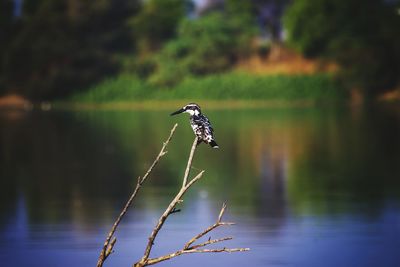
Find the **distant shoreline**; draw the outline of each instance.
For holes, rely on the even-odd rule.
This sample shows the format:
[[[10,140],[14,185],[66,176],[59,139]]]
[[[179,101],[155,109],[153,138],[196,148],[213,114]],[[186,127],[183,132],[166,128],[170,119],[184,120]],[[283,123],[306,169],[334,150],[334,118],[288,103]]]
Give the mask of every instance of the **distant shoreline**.
[[[68,110],[114,110],[159,110],[175,108],[191,102],[195,102],[202,106],[207,106],[207,109],[246,109],[250,108],[254,109],[261,108],[286,108],[291,107],[295,108],[308,107],[312,107],[317,105],[316,101],[308,100],[292,100],[288,101],[282,100],[203,100],[199,99],[194,101],[193,99],[181,99],[177,100],[155,100],[133,101],[124,101],[100,103],[90,103],[68,102],[61,102],[55,103],[54,108]]]

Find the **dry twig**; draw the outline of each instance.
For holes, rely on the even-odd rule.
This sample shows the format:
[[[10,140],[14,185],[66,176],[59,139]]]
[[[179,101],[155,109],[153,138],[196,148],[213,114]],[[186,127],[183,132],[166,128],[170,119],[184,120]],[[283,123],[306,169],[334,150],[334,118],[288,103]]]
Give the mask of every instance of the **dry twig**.
[[[163,146],[160,152],[156,158],[143,177],[138,177],[135,189],[125,205],[123,209],[113,225],[107,237],[102,249],[97,263],[97,267],[101,267],[109,255],[113,252],[113,248],[116,242],[116,237],[115,239],[114,234],[121,220],[127,211],[142,185],[145,181],[153,169],[157,164],[161,158],[167,153],[166,148],[173,135],[178,124],[175,124],[171,130],[168,138],[163,144]]]
[[[187,180],[189,175],[192,164],[194,154],[197,146],[198,138],[196,137],[193,142],[189,157],[187,165],[183,179],[183,182],[182,187],[186,185],[187,184]]]
[[[225,241],[232,240],[234,237],[227,237],[216,239],[209,239],[208,241],[201,243],[197,245],[191,245],[196,241],[208,233],[220,226],[227,226],[232,225],[235,223],[227,222],[222,222],[221,220],[226,208],[226,204],[224,203],[216,223],[212,225],[188,241],[181,250],[162,256],[155,258],[150,258],[142,265],[140,262],[134,265],[134,267],[152,265],[184,254],[197,253],[209,253],[232,252],[240,252],[249,251],[249,248],[226,248],[226,247],[215,249],[198,249],[204,247],[208,245]]]
[[[137,266],[145,266],[150,254],[152,248],[154,244],[154,241],[158,233],[162,227],[165,221],[175,208],[177,204],[183,202],[182,197],[191,186],[203,176],[204,170],[202,171],[195,177],[189,182],[186,181],[189,175],[194,153],[196,149],[197,137],[196,137],[193,143],[187,165],[183,180],[184,182],[181,187],[180,190],[164,212],[159,219],[157,224],[154,228],[149,238],[144,254],[142,258],[139,262],[134,265]]]
[[[231,248],[205,249],[206,246],[217,243],[234,239],[231,237],[227,237],[216,239],[209,238],[207,241],[193,246],[193,244],[208,233],[221,226],[227,226],[232,225],[235,223],[221,221],[226,208],[226,203],[223,204],[216,223],[210,226],[202,232],[198,234],[184,244],[183,248],[173,253],[155,258],[150,258],[150,254],[154,243],[154,241],[169,215],[181,211],[175,207],[183,201],[183,196],[194,183],[201,179],[204,172],[204,170],[200,171],[195,177],[188,181],[194,155],[197,145],[198,138],[196,137],[193,143],[188,160],[181,188],[159,219],[148,239],[149,239],[143,256],[138,262],[133,265],[136,267],[141,267],[158,263],[180,255],[192,253],[208,253],[231,252],[249,251],[249,248]],[[143,177],[138,177],[135,189],[126,204],[122,211],[116,220],[107,237],[97,263],[97,267],[102,267],[105,261],[112,252],[117,239],[114,236],[116,230],[122,218],[127,211],[142,185],[159,161],[167,152],[165,150],[175,131],[177,124],[175,124],[170,133],[169,137],[164,143],[160,152]]]
[[[159,219],[157,224],[150,235],[143,257],[138,262],[134,264],[134,267],[141,267],[155,264],[159,262],[164,261],[183,254],[194,253],[204,253],[231,252],[248,251],[248,248],[237,248],[229,249],[225,248],[219,249],[197,249],[215,243],[229,240],[233,237],[227,237],[219,239],[208,240],[208,241],[197,245],[191,246],[194,242],[219,226],[232,225],[235,223],[221,221],[227,205],[224,202],[216,223],[212,225],[194,237],[186,243],[182,249],[170,254],[169,254],[155,258],[149,258],[156,237],[169,215],[175,211],[177,204],[183,202],[182,197],[190,187],[202,177],[204,170],[200,171],[195,177],[188,182],[188,178],[190,171],[194,154],[197,146],[198,137],[196,137],[193,143],[183,179],[183,182],[181,188]]]

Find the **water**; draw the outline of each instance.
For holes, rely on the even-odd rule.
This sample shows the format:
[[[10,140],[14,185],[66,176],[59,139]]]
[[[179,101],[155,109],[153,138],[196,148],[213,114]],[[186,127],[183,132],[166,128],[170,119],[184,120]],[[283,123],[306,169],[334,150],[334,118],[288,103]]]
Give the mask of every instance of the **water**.
[[[214,125],[221,150],[213,150],[204,145],[200,146],[195,156],[193,174],[202,169],[206,170],[204,177],[185,197],[181,212],[171,215],[156,241],[152,255],[156,256],[179,250],[191,237],[214,223],[222,203],[227,200],[228,206],[224,220],[233,221],[238,225],[218,230],[206,237],[235,236],[234,240],[212,247],[251,247],[251,252],[230,254],[200,254],[184,255],[160,264],[160,266],[333,266],[400,266],[400,115],[398,111],[381,109],[365,110],[329,110],[308,108],[297,109],[211,110],[207,112]],[[168,117],[170,110],[154,111],[4,112],[0,113],[0,183],[2,191],[0,198],[0,266],[94,266],[106,235],[133,187],[138,176],[143,174],[156,155],[175,121],[179,126],[164,158],[146,183],[118,230],[115,251],[108,259],[105,266],[130,266],[142,256],[148,236],[158,218],[178,189],[193,138],[187,116]]]

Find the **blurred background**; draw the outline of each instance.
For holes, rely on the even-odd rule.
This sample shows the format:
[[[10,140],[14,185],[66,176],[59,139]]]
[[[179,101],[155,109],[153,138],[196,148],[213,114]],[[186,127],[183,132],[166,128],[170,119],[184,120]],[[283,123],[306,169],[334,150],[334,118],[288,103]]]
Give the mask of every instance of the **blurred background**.
[[[148,0],[138,1],[106,0],[90,1],[64,0],[0,0],[0,189],[0,261],[2,266],[94,266],[107,233],[131,192],[138,176],[142,175],[157,154],[174,123],[180,123],[166,156],[155,169],[116,233],[117,243],[105,266],[130,266],[142,256],[148,235],[180,185],[193,136],[186,114],[173,117],[168,115],[189,102],[197,102],[213,124],[219,151],[200,144],[195,156],[193,170],[206,169],[204,177],[186,196],[181,212],[170,216],[155,243],[153,257],[177,250],[190,238],[213,223],[224,200],[228,203],[226,221],[235,221],[238,225],[212,233],[212,238],[234,235],[235,239],[222,245],[228,247],[251,247],[248,253],[186,255],[164,262],[159,266],[242,266],[351,267],[400,266],[400,83],[400,1],[392,0],[286,0]]]
[[[110,101],[104,94],[116,100],[151,98],[158,96],[154,91],[175,87],[190,79],[184,96],[192,97],[191,88],[211,75],[224,74],[219,79],[221,87],[214,90],[223,90],[237,72],[258,75],[304,76],[324,73],[337,82],[336,87],[363,97],[375,96],[398,88],[400,73],[400,5],[398,0],[364,1],[326,0],[321,1],[257,0],[250,1],[228,0],[167,0],[119,1],[103,0],[89,3],[73,0],[56,1],[52,0],[25,1],[21,0],[1,0],[0,27],[0,94],[17,94],[35,100],[62,99],[81,92],[92,91],[92,101]],[[224,92],[224,98],[243,98],[253,96],[253,92],[239,85],[232,88],[232,94]],[[282,81],[274,97],[282,97],[286,89]],[[102,86],[107,79],[113,86],[124,89],[115,90],[108,84],[108,91]],[[203,98],[217,98],[216,94],[211,96],[204,92]],[[82,94],[74,100],[84,100]],[[261,95],[265,99],[271,96]]]

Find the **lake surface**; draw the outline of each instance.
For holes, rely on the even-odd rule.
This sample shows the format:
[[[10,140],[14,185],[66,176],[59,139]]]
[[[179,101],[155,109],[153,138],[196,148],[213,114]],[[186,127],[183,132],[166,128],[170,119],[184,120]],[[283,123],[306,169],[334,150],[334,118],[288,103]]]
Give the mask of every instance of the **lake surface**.
[[[250,247],[250,252],[226,254],[200,254],[184,255],[162,263],[158,266],[288,266],[311,267],[400,266],[400,112],[379,108],[365,110],[301,108],[289,109],[211,110],[206,112],[214,126],[220,149],[214,150],[204,145],[199,146],[195,156],[192,173],[205,169],[204,177],[185,197],[181,212],[171,215],[157,239],[151,255],[158,256],[180,249],[185,242],[214,222],[224,201],[228,203],[225,220],[237,222],[235,226],[217,230],[206,237],[235,236],[234,240],[213,247]],[[116,233],[118,241],[105,266],[130,266],[142,256],[149,233],[180,185],[193,137],[186,114],[175,118],[167,115],[174,110],[154,111],[96,111],[4,112],[0,113],[0,247],[0,266],[94,266],[106,235],[133,188],[138,176],[142,175],[158,153],[174,122],[180,123],[166,155],[151,175]]]

